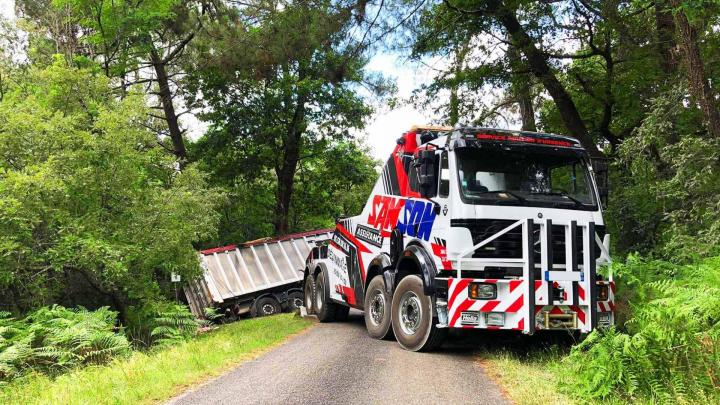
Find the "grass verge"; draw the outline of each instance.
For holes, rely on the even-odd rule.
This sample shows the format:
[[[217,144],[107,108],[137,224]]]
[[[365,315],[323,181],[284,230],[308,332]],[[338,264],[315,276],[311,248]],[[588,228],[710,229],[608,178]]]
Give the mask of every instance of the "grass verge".
[[[49,403],[79,404],[96,403],[128,404],[157,402],[173,397],[189,387],[221,374],[228,369],[246,360],[254,358],[282,342],[288,337],[308,327],[312,322],[288,313],[276,316],[247,320],[221,326],[218,330],[202,335],[198,338],[166,348],[148,352],[136,352],[127,358],[115,360],[103,366],[89,366],[66,373],[54,378],[38,374],[32,374],[5,385],[0,392],[0,403],[44,404]]]
[[[520,405],[549,404],[572,404],[576,402],[558,391],[559,377],[558,372],[562,355],[559,351],[550,348],[522,354],[505,351],[484,351],[480,353],[479,360],[490,377],[502,388],[505,395],[514,403]]]

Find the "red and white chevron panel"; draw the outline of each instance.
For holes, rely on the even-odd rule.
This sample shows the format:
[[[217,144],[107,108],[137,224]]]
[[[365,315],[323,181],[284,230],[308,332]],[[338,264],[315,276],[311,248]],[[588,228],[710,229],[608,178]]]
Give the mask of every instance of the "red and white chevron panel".
[[[449,278],[448,283],[448,311],[449,327],[462,328],[507,329],[515,329],[522,330],[524,325],[524,314],[522,310],[525,305],[523,291],[524,280],[482,279],[464,279]],[[505,313],[505,325],[501,327],[497,326],[487,326],[483,317],[481,317],[479,325],[462,325],[462,312],[501,312]],[[497,288],[497,298],[493,300],[477,300],[468,298],[468,285],[472,282],[496,284]]]

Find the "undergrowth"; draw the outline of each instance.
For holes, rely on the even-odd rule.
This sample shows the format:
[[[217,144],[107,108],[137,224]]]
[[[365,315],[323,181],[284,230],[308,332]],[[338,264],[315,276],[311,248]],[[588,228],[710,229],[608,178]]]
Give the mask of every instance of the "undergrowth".
[[[628,401],[663,403],[717,403],[720,399],[720,257],[707,259],[692,265],[674,265],[667,262],[645,260],[631,255],[626,263],[612,265],[619,284],[620,304],[627,307],[619,312],[625,319],[619,319],[615,327],[608,330],[594,332],[572,349],[571,354],[563,360],[563,392],[583,401],[604,400],[618,398]]]

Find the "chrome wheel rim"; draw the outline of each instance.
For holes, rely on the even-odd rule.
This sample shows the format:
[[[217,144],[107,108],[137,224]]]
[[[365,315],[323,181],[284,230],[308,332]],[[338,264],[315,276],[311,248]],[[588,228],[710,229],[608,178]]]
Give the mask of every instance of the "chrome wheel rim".
[[[384,317],[386,301],[383,292],[379,290],[375,290],[371,298],[370,307],[370,318],[372,323],[377,326],[381,324]]]
[[[295,310],[301,307],[303,303],[303,301],[299,298],[295,298],[291,301],[291,304]]]
[[[316,284],[316,295],[315,300],[316,306],[315,304],[316,310],[318,312],[322,309],[323,305],[322,299],[324,292],[324,287],[322,281],[319,280]]]
[[[275,311],[274,306],[270,304],[264,304],[262,307],[262,312],[266,315],[270,315],[274,313]]]
[[[399,321],[402,331],[407,335],[414,335],[419,329],[422,317],[422,307],[420,299],[413,291],[407,291],[402,296],[400,300],[399,311]]]

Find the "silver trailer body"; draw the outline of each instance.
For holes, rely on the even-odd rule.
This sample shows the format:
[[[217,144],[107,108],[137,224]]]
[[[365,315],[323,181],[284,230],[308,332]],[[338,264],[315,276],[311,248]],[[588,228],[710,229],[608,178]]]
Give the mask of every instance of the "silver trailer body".
[[[267,238],[238,245],[232,245],[200,251],[199,255],[203,272],[203,277],[191,281],[183,288],[192,312],[196,317],[204,317],[205,308],[216,307],[240,298],[258,296],[265,291],[287,286],[289,288],[294,284],[299,285],[302,281],[306,258],[316,243],[331,238],[332,228],[301,233],[277,238]]]

